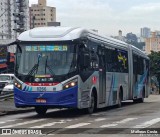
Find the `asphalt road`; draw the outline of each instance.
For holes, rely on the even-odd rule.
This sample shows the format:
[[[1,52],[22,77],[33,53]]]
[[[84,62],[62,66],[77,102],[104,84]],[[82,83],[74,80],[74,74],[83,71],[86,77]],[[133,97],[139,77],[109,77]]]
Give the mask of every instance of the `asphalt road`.
[[[24,134],[30,132],[30,134],[34,132],[40,133],[42,131],[45,135],[23,135],[26,136],[43,136],[68,137],[99,137],[122,137],[153,136],[160,136],[157,132],[159,129],[160,134],[160,127],[160,95],[152,95],[147,99],[145,99],[145,103],[136,104],[131,101],[124,102],[122,108],[117,108],[113,107],[97,110],[99,111],[91,115],[85,114],[84,111],[73,110],[63,109],[61,110],[57,109],[49,110],[46,116],[42,117],[37,116],[36,112],[29,112],[21,114],[0,116],[0,128],[6,129],[17,128],[11,132],[20,134],[15,136],[22,136],[22,131]],[[130,132],[136,132],[140,133],[148,132],[152,132],[152,134],[133,134]],[[24,128],[24,130],[19,131],[15,132],[20,128]]]

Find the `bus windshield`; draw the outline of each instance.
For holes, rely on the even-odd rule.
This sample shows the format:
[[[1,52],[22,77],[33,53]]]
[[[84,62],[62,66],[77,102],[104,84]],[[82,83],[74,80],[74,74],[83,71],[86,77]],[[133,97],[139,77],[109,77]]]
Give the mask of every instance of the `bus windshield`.
[[[42,44],[44,45],[38,44],[35,44],[31,45],[20,45],[21,49],[21,52],[17,54],[18,58],[17,64],[15,64],[19,67],[16,67],[17,69],[18,74],[24,75],[37,76],[50,76],[50,77],[58,75],[64,75],[72,72],[76,70],[77,66],[76,59],[77,61],[76,53],[76,49],[75,45],[71,44],[56,45],[54,44]],[[18,55],[21,54],[20,56]]]

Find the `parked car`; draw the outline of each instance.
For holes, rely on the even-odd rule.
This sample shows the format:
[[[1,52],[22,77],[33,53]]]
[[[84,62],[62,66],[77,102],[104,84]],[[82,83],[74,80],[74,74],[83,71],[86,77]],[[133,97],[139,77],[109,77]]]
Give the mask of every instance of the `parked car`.
[[[11,85],[13,85],[13,80],[14,80],[14,74],[0,74],[0,95],[3,90],[3,88],[4,90],[8,88],[10,89],[12,86]],[[6,86],[8,85],[8,87],[5,87]],[[4,87],[6,88],[4,89]],[[10,86],[9,85],[10,85]]]
[[[13,83],[11,84],[9,84],[4,87],[1,93],[2,94],[12,93],[14,89],[14,87]]]

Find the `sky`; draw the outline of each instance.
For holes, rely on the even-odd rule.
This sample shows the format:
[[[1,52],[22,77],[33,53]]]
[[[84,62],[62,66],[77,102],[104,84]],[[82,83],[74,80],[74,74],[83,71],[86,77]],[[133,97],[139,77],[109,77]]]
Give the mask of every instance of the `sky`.
[[[123,35],[127,35],[125,34],[131,32],[135,34],[140,34],[140,28],[147,27],[151,28],[152,31],[159,30],[160,30],[160,0],[47,0],[47,5],[50,6],[56,7],[57,16],[56,20],[61,23],[62,26],[81,27],[89,29],[94,29],[98,30],[99,33],[110,36],[112,35],[114,36],[118,35],[118,30],[122,30]],[[37,4],[39,0],[29,0],[30,5],[33,4]]]

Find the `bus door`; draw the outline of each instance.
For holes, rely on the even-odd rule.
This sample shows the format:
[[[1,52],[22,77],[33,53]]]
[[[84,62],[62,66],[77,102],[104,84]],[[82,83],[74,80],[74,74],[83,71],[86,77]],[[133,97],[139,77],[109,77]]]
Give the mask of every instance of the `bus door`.
[[[105,103],[106,99],[106,71],[105,56],[105,49],[101,48],[99,50],[99,102],[100,104]]]
[[[137,88],[138,80],[138,68],[139,70],[138,65],[138,56],[134,54],[133,55],[133,98],[138,96]]]

